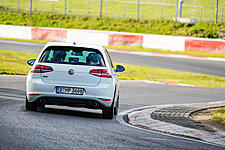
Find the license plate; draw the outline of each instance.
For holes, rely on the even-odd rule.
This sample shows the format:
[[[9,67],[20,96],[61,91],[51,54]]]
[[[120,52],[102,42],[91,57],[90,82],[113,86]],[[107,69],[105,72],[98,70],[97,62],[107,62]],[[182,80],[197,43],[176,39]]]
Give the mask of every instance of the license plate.
[[[70,94],[79,95],[83,95],[84,93],[84,89],[82,88],[68,87],[56,87],[56,93],[61,94]]]

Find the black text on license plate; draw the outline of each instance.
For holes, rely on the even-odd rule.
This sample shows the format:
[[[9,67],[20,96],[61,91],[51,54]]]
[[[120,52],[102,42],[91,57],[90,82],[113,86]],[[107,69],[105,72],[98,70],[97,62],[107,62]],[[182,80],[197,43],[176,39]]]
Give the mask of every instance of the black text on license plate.
[[[82,88],[66,87],[56,87],[56,93],[63,94],[70,94],[79,95],[83,95],[84,93],[84,89]]]

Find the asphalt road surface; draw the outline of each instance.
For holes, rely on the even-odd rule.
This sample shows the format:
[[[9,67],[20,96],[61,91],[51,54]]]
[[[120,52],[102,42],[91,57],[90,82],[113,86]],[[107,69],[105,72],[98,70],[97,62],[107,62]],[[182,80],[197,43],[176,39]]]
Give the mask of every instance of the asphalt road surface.
[[[74,109],[65,107],[47,107],[44,113],[41,111],[37,112],[27,111],[24,109],[25,97],[25,76],[0,76],[0,148],[5,150],[14,149],[70,149],[134,149],[142,149],[147,150],[154,149],[158,150],[162,149],[164,150],[175,149],[179,150],[183,149],[194,150],[215,150],[219,149],[224,150],[224,147],[203,142],[195,140],[191,140],[174,136],[171,136],[154,132],[137,129],[120,124],[115,118],[111,120],[101,118],[101,112],[97,110],[89,110],[78,108]],[[196,103],[218,101],[224,100],[225,89],[196,88],[149,84],[137,82],[121,81],[120,112],[132,108],[148,105],[183,103]]]
[[[200,60],[194,59],[174,58],[155,56],[145,56],[129,54],[122,53],[110,52],[110,56],[111,55],[114,62],[125,63],[130,64],[147,66],[164,68],[183,71],[213,75],[218,76],[225,77],[225,62],[214,61]],[[43,48],[44,44],[33,43],[25,42],[19,42],[3,40],[0,40],[0,49],[19,51],[38,53],[39,53],[42,48]]]

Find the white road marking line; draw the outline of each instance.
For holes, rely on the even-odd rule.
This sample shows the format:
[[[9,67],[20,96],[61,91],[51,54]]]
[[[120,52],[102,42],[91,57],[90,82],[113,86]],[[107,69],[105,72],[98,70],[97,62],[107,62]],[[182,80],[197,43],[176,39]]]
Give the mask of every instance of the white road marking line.
[[[180,143],[180,140],[173,140],[169,139],[157,138],[144,137],[140,137],[140,138],[150,140],[164,141],[174,141],[172,142],[179,141]],[[193,143],[195,141],[185,141],[183,142],[189,143]]]
[[[119,80],[123,82],[124,82],[128,81],[126,82],[141,82],[149,84],[155,84],[162,85],[177,86],[189,87],[200,88],[206,88],[208,87],[204,87],[191,85],[186,84],[176,83],[162,82],[158,81],[144,80]]]

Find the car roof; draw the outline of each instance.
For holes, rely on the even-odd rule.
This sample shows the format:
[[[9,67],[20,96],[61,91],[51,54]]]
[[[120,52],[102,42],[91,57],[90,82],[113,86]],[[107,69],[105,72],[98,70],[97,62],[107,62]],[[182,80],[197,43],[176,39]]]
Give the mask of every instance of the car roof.
[[[104,46],[97,45],[87,44],[77,43],[73,43],[59,42],[50,42],[46,44],[44,49],[50,46],[65,46],[80,47],[91,48],[99,50],[100,52],[104,52],[105,49]]]

